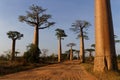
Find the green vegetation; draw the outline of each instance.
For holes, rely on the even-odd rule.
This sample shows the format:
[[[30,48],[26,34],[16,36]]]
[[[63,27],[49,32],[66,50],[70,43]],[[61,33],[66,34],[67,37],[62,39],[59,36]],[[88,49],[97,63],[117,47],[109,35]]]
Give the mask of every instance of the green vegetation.
[[[32,44],[29,45],[29,50],[26,52],[25,53],[23,57],[16,57],[15,61],[11,61],[13,62],[9,61],[9,58],[8,60],[7,55],[1,55],[0,58],[0,76],[2,76],[8,74],[14,73],[26,70],[31,69],[38,67],[40,67],[52,64],[57,63],[57,55],[53,54],[49,56],[43,57],[37,57],[37,58],[36,60],[36,55],[32,56],[33,55],[30,55],[34,53],[31,53],[36,51],[36,47]],[[30,53],[28,52],[31,51]],[[39,59],[39,63],[38,61]]]
[[[39,61],[39,57],[40,53],[41,53],[39,48],[35,45],[33,44],[31,44],[27,46],[27,50],[24,54],[24,58],[26,61],[27,62],[34,63],[38,63]]]
[[[48,64],[41,64],[39,63],[40,64],[33,63],[35,64],[31,63],[33,64],[29,63],[26,63],[22,61],[15,61],[13,62],[4,60],[0,60],[0,76],[2,76],[8,74],[14,73],[18,72],[23,71],[34,68],[47,65]]]

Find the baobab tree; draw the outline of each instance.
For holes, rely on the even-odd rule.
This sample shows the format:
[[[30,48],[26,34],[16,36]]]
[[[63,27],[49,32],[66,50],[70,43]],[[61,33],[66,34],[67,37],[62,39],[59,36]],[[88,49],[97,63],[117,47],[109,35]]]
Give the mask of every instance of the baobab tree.
[[[85,59],[84,61],[85,54],[84,56],[84,38],[87,38],[87,34],[86,36],[87,32],[86,32],[88,28],[91,24],[89,22],[82,20],[76,20],[75,23],[73,23],[71,27],[73,27],[69,29],[77,33],[79,35],[77,37],[81,38],[80,39],[80,62],[83,63],[84,63]]]
[[[51,15],[47,14],[45,14],[46,9],[44,9],[41,7],[36,5],[32,5],[32,7],[31,5],[29,9],[31,10],[29,12],[28,10],[26,16],[21,15],[20,17],[19,15],[19,21],[21,22],[25,22],[31,26],[35,27],[34,28],[34,35],[33,44],[37,46],[38,48],[39,42],[39,30],[42,29],[48,28],[55,24],[55,22],[52,22],[48,21],[51,17]]]
[[[72,47],[77,45],[74,43],[70,43],[66,45],[69,47],[70,47],[70,60],[74,59],[73,58],[73,51]]]
[[[112,0],[95,0],[95,51],[94,66],[94,71],[97,72],[103,72],[111,70],[114,71],[118,70],[117,59],[116,54],[115,47],[114,32],[112,19],[111,8],[110,1]]]
[[[23,38],[23,34],[19,33],[21,32],[15,31],[10,31],[7,33],[8,37],[8,38],[12,39],[12,48],[11,57],[11,61],[15,60],[15,50],[16,40],[20,40],[21,38],[22,36]]]
[[[61,40],[65,38],[63,37],[67,37],[67,36],[64,30],[62,29],[57,28],[55,31],[56,31],[56,35],[58,39],[58,62],[62,61],[61,60],[62,48],[61,44]]]

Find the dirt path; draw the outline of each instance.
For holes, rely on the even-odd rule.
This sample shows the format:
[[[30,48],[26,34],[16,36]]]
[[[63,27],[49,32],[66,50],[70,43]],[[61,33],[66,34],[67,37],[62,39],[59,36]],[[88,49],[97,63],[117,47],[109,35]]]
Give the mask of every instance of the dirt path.
[[[70,61],[58,64],[55,64],[42,67],[37,68],[30,70],[17,73],[8,75],[1,77],[0,76],[0,80],[97,80],[94,76],[90,74],[80,65],[78,61],[68,62]]]

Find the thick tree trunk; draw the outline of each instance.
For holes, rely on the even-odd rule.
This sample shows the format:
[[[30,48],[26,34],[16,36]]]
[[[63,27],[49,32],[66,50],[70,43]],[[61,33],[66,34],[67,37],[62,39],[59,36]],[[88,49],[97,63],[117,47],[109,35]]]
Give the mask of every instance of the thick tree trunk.
[[[62,51],[61,44],[61,38],[59,38],[58,43],[58,62],[61,62],[61,55]]]
[[[14,61],[15,59],[15,41],[17,40],[13,40],[12,43],[12,48],[11,57],[11,61]]]
[[[80,43],[80,62],[83,63],[85,62],[85,58],[84,51],[84,43],[83,32],[81,28],[81,32]]]
[[[39,44],[39,31],[38,26],[35,26],[34,29],[34,35],[33,44],[37,46],[38,48]]]
[[[96,50],[96,53],[94,63],[94,71],[97,71],[102,72],[106,70],[117,70],[117,65],[116,54],[115,50],[114,37],[113,26],[112,22],[111,9],[110,4],[110,0],[95,0],[95,32],[96,48],[95,46]]]
[[[73,59],[73,53],[72,48],[71,46],[70,53],[70,61],[74,60]]]

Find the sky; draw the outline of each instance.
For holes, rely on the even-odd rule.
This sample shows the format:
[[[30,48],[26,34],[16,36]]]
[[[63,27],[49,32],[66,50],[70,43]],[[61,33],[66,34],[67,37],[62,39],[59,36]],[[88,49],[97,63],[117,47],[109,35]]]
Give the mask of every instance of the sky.
[[[5,54],[5,51],[7,51],[11,49],[12,40],[8,38],[9,37],[5,34],[9,31],[18,31],[23,34],[24,34],[24,37],[19,40],[16,41],[16,50],[18,50],[19,51],[21,55],[26,51],[26,46],[33,42],[33,34],[34,28],[28,24],[19,22],[18,17],[21,15],[26,15],[26,11],[28,11],[30,6],[33,4],[40,6],[45,9],[47,9],[46,13],[52,15],[52,18],[49,20],[57,23],[53,26],[53,27],[39,31],[39,45],[40,49],[48,49],[50,54],[54,53],[57,54],[57,47],[58,41],[56,36],[55,35],[55,29],[58,28],[64,29],[68,37],[64,38],[64,40],[62,40],[62,44],[63,52],[69,49],[70,48],[66,46],[67,44],[73,42],[77,44],[74,48],[73,46],[74,49],[79,49],[79,39],[76,39],[77,33],[76,35],[73,31],[72,33],[69,28],[71,27],[72,23],[73,23],[77,20],[85,20],[91,23],[92,25],[89,27],[88,32],[89,40],[86,40],[85,43],[85,48],[90,48],[90,45],[94,43],[94,0],[0,0],[0,54]],[[120,4],[120,0],[111,0],[112,15],[113,19],[114,30],[115,34],[119,37],[116,39],[120,39],[120,33],[119,35],[120,30],[119,25],[120,27],[119,21],[120,23],[120,7],[119,9]],[[119,54],[120,44],[117,44],[116,46],[117,54]]]

